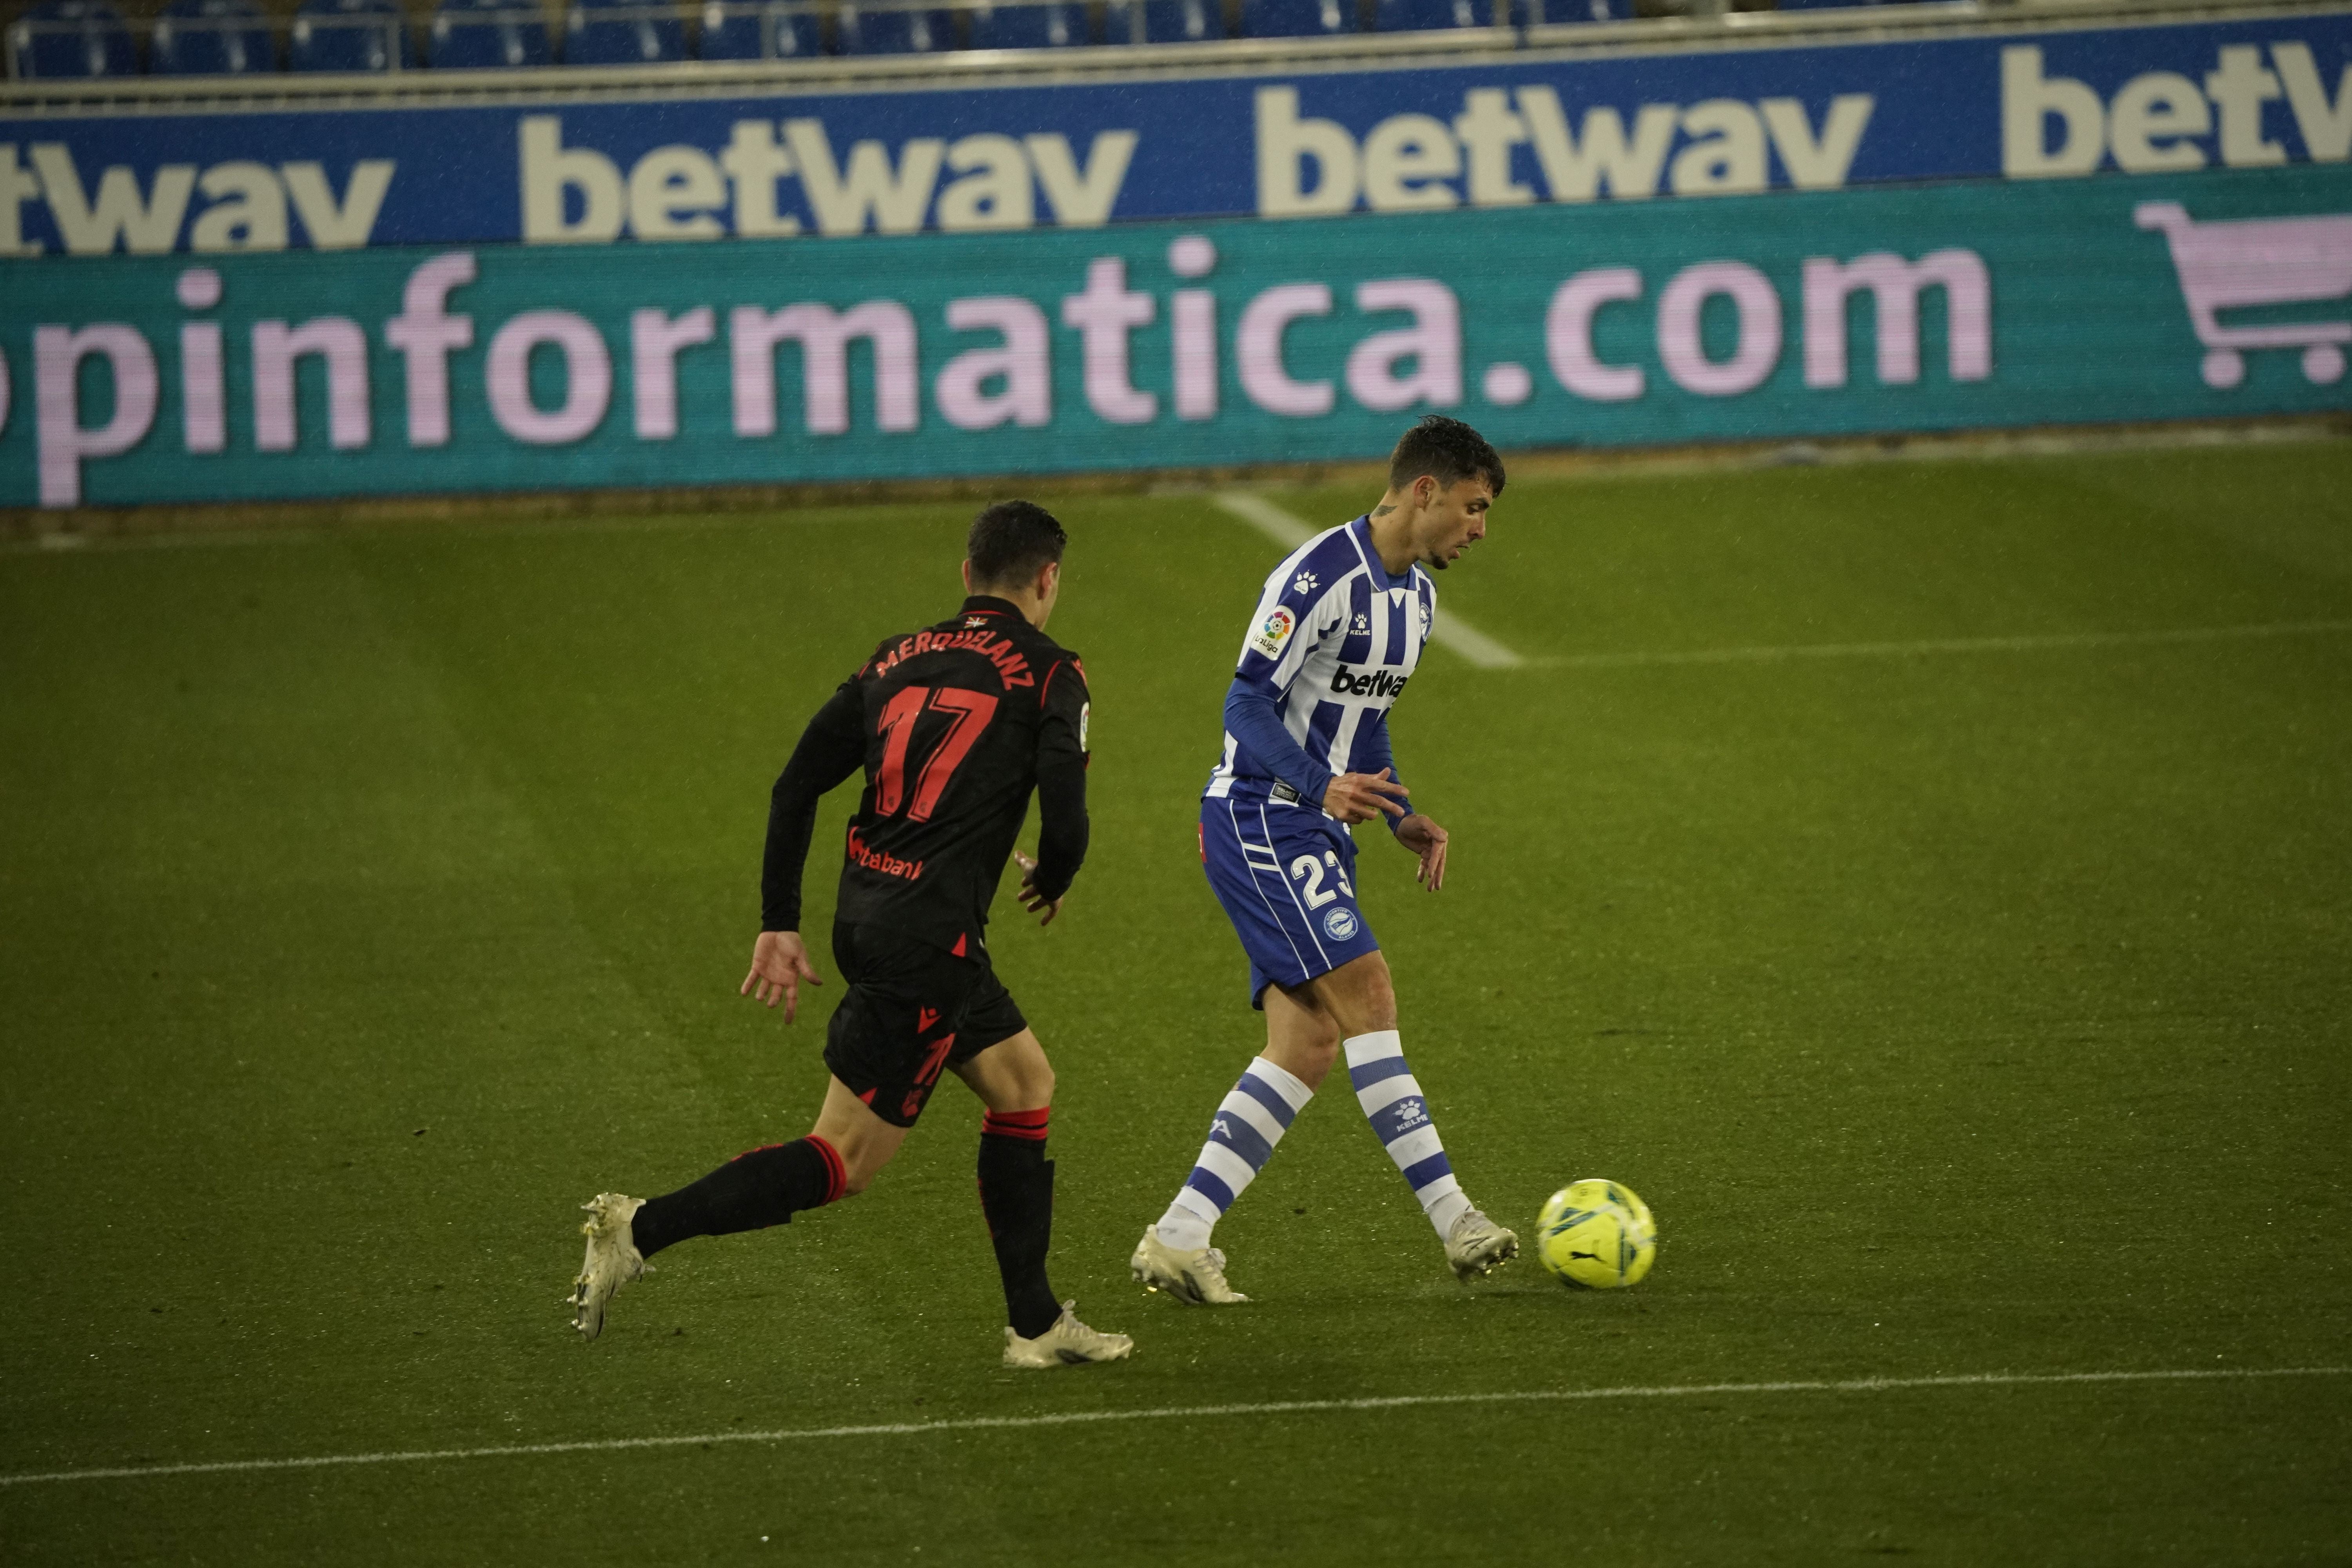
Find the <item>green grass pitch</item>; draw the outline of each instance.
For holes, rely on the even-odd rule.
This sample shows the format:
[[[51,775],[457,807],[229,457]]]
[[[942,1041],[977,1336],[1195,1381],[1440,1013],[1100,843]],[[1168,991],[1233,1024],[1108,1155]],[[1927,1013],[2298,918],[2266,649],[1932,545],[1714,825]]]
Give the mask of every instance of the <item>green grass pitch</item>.
[[[1131,1363],[1047,1376],[999,1369],[1000,1299],[971,1178],[978,1115],[951,1086],[872,1193],[780,1230],[679,1247],[583,1347],[566,1322],[579,1201],[602,1187],[664,1191],[740,1149],[806,1130],[835,980],[795,1028],[742,1000],[767,790],[809,711],[879,636],[949,612],[966,506],[910,506],[661,522],[402,529],[0,556],[0,1027],[8,1044],[0,1105],[0,1473],[1401,1395],[2027,1373],[2352,1367],[2352,445],[1518,482],[1444,602],[1531,662],[1488,671],[1433,649],[1394,720],[1404,774],[1456,842],[1449,889],[1428,897],[1388,843],[1364,846],[1365,903],[1398,975],[1407,1046],[1471,1195],[1521,1226],[1570,1178],[1614,1176],[1652,1202],[1664,1239],[1647,1283],[1611,1296],[1564,1292],[1527,1261],[1464,1289],[1345,1092],[1328,1089],[1218,1235],[1253,1305],[1216,1315],[1141,1295],[1123,1267],[1260,1035],[1193,843],[1227,671],[1273,547],[1199,496],[1068,500],[1068,585],[1053,627],[1093,676],[1095,851],[1061,921],[1040,932],[999,900],[996,958],[1058,1065],[1056,1287],[1139,1345]],[[2352,1376],[2312,1375],[1297,1411],[0,1486],[0,1558],[12,1563],[2342,1563],[2352,1537]],[[1370,500],[1335,491],[1277,498],[1320,526]],[[1709,650],[1908,644],[1819,656],[1658,658]],[[809,878],[812,930],[829,922],[835,862],[821,847]],[[2074,637],[2266,627],[2200,641]]]

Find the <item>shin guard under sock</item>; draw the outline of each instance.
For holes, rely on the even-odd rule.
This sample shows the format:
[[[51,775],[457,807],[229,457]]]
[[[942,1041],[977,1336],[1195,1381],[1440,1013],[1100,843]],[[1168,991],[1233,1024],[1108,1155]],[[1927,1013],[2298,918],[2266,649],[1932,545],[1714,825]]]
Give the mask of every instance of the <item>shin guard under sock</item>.
[[[1018,1336],[1032,1340],[1050,1329],[1062,1314],[1045,1269],[1052,1225],[1054,1163],[1045,1158],[1049,1110],[1044,1109],[985,1115],[978,1159],[980,1197],[1003,1278],[1010,1325]]]
[[[751,1150],[684,1188],[644,1203],[634,1218],[631,1236],[640,1255],[648,1257],[676,1242],[698,1236],[729,1234],[786,1223],[794,1212],[830,1204],[842,1196],[845,1176],[841,1157],[826,1141],[813,1135],[793,1142]]]

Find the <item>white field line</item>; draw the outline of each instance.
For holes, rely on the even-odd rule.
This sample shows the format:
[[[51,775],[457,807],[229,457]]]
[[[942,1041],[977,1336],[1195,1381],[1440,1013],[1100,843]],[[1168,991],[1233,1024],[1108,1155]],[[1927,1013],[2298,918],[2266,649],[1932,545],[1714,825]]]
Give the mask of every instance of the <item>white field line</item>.
[[[1917,655],[1988,653],[2194,643],[2352,632],[2352,619],[2318,620],[2137,631],[2068,633],[1920,640],[1745,647],[1678,651],[1603,652],[1541,658],[1525,662],[1544,668],[1607,668],[1659,666],[1778,662],[1804,658],[1906,657]]]
[[[1213,499],[1222,510],[1255,527],[1286,551],[1294,550],[1319,531],[1265,497],[1249,491],[1229,490],[1216,493]],[[1527,662],[1517,653],[1466,623],[1451,610],[1441,612],[1430,638],[1480,668],[1517,668]]]
[[[962,1431],[1026,1429],[1113,1423],[1374,1411],[1400,1408],[1818,1393],[1865,1394],[1896,1391],[1957,1388],[2242,1381],[2352,1375],[2352,1365],[2304,1367],[2043,1373],[1998,1373],[1840,1380],[1796,1380],[1286,1401],[969,1418],[551,1443],[91,1468],[0,1476],[0,1488],[103,1479],[309,1469],[331,1468],[847,1438],[915,1436]]]

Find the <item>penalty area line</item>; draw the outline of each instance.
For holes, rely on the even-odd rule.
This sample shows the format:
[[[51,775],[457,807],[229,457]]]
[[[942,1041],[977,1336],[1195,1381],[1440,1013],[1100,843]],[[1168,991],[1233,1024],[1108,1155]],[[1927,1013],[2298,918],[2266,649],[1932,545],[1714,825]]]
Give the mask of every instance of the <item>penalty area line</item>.
[[[120,1479],[248,1473],[396,1464],[868,1437],[891,1437],[983,1430],[1011,1430],[1157,1420],[1188,1420],[1390,1410],[1414,1407],[1556,1404],[1574,1402],[1807,1394],[1863,1394],[1911,1390],[2249,1381],[2348,1375],[2352,1366],[2307,1366],[2271,1368],[1971,1373],[1832,1380],[1790,1380],[1282,1401],[999,1416],[549,1443],[89,1468],[0,1476],[0,1488]]]
[[[1254,527],[1286,551],[1295,550],[1319,531],[1260,494],[1231,489],[1216,493],[1213,499],[1219,509]],[[1465,622],[1459,616],[1448,610],[1439,616],[1429,639],[1480,668],[1518,668],[1527,662],[1520,655]]]

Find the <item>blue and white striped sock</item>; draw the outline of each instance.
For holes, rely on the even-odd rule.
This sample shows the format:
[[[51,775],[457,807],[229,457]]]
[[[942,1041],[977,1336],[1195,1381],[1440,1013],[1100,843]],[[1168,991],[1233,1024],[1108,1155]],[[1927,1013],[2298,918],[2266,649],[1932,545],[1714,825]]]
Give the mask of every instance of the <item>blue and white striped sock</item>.
[[[1422,1091],[1402,1054],[1399,1031],[1384,1030],[1350,1037],[1342,1042],[1351,1082],[1360,1104],[1395,1164],[1402,1172],[1443,1240],[1457,1218],[1471,1206],[1454,1174]]]
[[[1208,1138],[1184,1185],[1157,1226],[1161,1244],[1182,1252],[1208,1247],[1212,1227],[1262,1170],[1285,1132],[1313,1095],[1313,1090],[1284,1068],[1262,1058],[1255,1058],[1219,1107]]]

